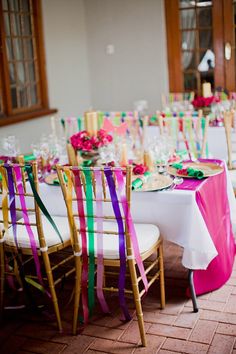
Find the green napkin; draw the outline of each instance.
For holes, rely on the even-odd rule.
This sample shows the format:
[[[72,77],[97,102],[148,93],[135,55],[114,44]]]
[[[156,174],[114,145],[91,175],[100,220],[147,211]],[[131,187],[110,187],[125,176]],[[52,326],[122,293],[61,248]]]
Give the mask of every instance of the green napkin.
[[[132,183],[132,190],[136,190],[142,187],[143,183],[143,180],[140,178],[135,179]]]
[[[200,179],[204,178],[204,172],[200,170],[189,167],[187,170],[188,176],[194,177],[195,178]]]
[[[141,179],[140,177],[135,179],[132,183],[132,190],[136,190],[142,187],[143,185],[152,174],[150,171],[146,171],[143,175],[143,176]]]
[[[176,163],[172,164],[172,167],[176,168],[178,170],[183,168],[183,164],[181,163]]]

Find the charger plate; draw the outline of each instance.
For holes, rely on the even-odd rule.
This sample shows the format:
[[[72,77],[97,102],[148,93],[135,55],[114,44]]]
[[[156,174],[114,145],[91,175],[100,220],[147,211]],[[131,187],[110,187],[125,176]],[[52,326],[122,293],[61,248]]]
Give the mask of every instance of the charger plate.
[[[53,185],[55,186],[60,184],[54,184],[54,181],[57,180],[58,180],[58,178],[57,173],[53,173],[48,175],[44,178],[44,182],[49,185]]]
[[[204,177],[208,177],[217,175],[223,172],[224,170],[224,168],[215,163],[195,162],[183,162],[183,168],[187,168],[190,167],[201,171],[204,173]],[[179,174],[177,169],[171,166],[169,166],[167,170],[170,175],[177,176],[185,178],[195,178],[192,176],[188,176],[180,174]]]
[[[136,192],[143,192],[154,191],[163,190],[171,186],[173,181],[173,179],[169,176],[162,175],[157,173],[153,173],[143,185],[141,188],[134,190]],[[133,176],[133,180],[140,177],[142,178],[142,176],[136,175],[137,176]]]

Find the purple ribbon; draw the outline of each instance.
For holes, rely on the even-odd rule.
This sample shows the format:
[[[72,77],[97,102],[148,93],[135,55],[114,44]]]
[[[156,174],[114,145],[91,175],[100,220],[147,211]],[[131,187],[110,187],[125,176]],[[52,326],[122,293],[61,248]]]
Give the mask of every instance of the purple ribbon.
[[[131,317],[128,311],[125,298],[125,285],[126,263],[126,257],[125,238],[125,234],[123,222],[116,190],[111,168],[105,166],[104,171],[107,181],[111,197],[113,210],[117,221],[119,237],[119,248],[120,262],[119,285],[119,297],[120,305],[123,311],[124,316],[127,321],[131,320]]]

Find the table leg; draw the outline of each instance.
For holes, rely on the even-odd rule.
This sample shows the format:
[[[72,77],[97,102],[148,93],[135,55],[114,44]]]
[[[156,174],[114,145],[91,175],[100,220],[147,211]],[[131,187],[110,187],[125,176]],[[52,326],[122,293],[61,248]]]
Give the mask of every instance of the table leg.
[[[193,310],[195,313],[198,312],[198,308],[197,303],[196,294],[193,281],[193,270],[189,269],[188,278],[190,290],[191,297],[193,305]]]

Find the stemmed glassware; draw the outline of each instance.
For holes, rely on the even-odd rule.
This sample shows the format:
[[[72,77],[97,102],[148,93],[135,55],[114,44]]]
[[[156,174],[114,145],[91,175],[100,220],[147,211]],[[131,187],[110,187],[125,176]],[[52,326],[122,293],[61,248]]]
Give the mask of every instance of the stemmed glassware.
[[[1,149],[2,151],[2,155],[8,156],[9,158],[16,157],[20,154],[19,140],[14,136],[9,136],[5,138],[3,138],[2,143]]]
[[[60,141],[55,135],[48,135],[50,136],[43,135],[41,138],[39,143],[33,144],[31,146],[33,153],[37,161],[38,165],[39,172],[41,173],[41,179],[43,179],[47,174],[51,172],[53,166],[57,164],[58,162],[63,163],[67,163],[66,148],[66,143],[65,138],[60,138]]]

